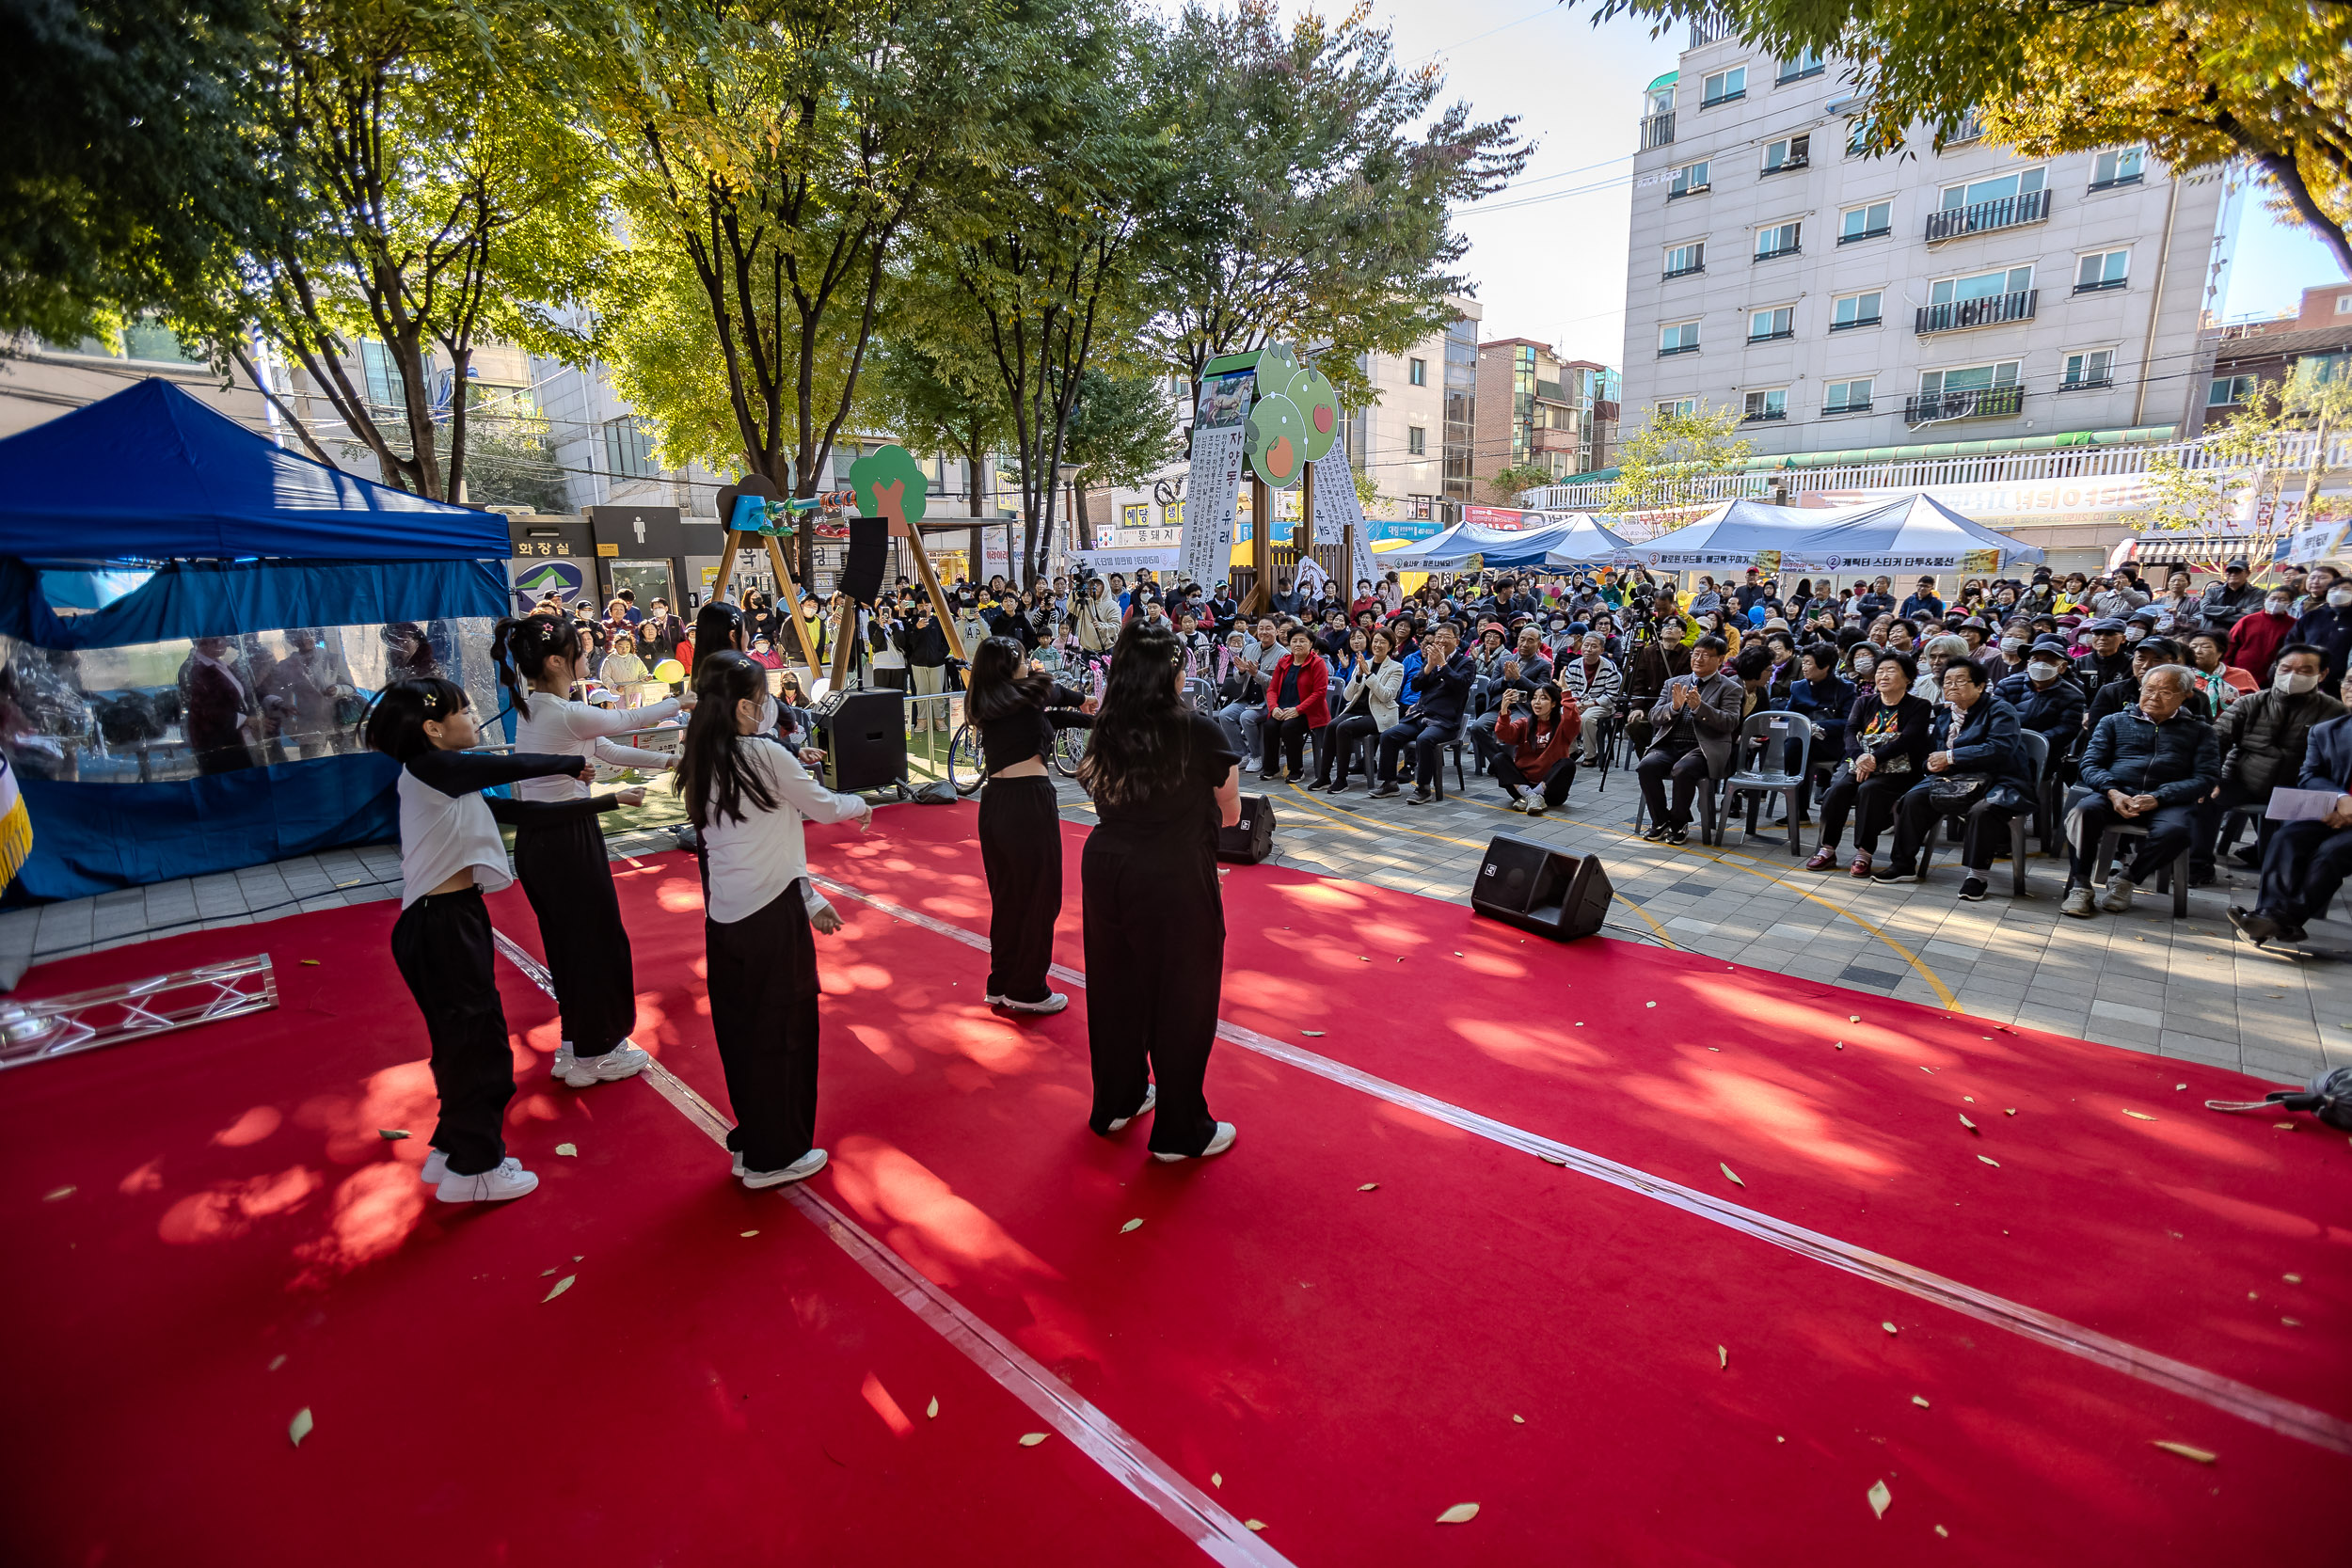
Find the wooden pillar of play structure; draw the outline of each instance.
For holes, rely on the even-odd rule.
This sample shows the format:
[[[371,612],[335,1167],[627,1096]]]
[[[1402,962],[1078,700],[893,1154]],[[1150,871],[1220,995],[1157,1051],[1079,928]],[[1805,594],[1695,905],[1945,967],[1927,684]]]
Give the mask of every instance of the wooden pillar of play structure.
[[[803,596],[778,536],[768,534],[755,534],[729,528],[724,536],[722,565],[712,586],[711,600],[729,598],[741,547],[755,537],[763,542],[780,584],[793,635],[812,684],[821,664],[803,616]]]
[[[1263,614],[1270,606],[1272,591],[1270,528],[1271,520],[1271,490],[1253,469],[1248,472],[1251,508],[1251,554],[1254,580],[1251,590],[1242,608],[1242,613],[1253,617]]]

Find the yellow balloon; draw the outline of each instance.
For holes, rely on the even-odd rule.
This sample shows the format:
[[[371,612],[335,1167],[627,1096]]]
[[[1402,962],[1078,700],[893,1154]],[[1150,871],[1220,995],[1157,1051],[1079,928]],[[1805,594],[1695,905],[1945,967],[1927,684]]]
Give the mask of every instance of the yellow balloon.
[[[656,665],[653,673],[655,679],[665,684],[680,682],[687,676],[684,668],[676,659],[664,659]]]

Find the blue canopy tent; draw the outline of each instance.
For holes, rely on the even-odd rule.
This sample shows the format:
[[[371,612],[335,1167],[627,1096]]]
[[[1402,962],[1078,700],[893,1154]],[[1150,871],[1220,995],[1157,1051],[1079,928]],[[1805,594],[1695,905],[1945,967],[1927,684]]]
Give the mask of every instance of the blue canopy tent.
[[[1627,546],[1595,518],[1581,514],[1529,514],[1530,518],[1543,518],[1539,525],[1512,531],[1470,523],[1457,524],[1415,545],[1381,555],[1381,564],[1406,570],[1426,570],[1462,565],[1474,558],[1486,569],[1537,567],[1606,560]]]
[[[1548,546],[1544,564],[1556,568],[1609,564],[1621,559],[1632,546],[1595,515],[1579,513],[1562,515],[1556,525],[1548,531],[1552,536]]]
[[[160,378],[148,381],[0,442],[0,635],[40,651],[49,671],[85,652],[293,628],[436,622],[505,614],[508,533],[501,515],[424,499],[290,453]],[[67,897],[244,866],[338,845],[385,841],[395,834],[394,766],[373,753],[344,752],[155,783],[88,782],[72,766],[50,777],[19,768],[36,840],[17,884],[35,898]]]

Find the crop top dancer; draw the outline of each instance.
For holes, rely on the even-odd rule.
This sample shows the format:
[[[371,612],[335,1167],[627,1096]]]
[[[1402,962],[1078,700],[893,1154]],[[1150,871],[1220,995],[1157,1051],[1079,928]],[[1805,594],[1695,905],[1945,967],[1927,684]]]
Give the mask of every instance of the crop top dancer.
[[[1055,784],[1044,765],[1058,728],[1091,726],[1081,693],[1050,682],[1013,638],[991,637],[974,650],[965,710],[978,728],[985,779],[977,826],[992,901],[991,968],[985,990],[987,1003],[1017,1012],[1054,1013],[1067,1007],[1068,996],[1051,990],[1048,981],[1054,929],[1062,901],[1062,851]]]

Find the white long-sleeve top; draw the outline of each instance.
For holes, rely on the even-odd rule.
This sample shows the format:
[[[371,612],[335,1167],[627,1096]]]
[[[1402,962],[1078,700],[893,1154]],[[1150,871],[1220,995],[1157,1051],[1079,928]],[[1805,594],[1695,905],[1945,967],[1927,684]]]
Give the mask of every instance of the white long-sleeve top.
[[[674,766],[675,753],[630,747],[609,737],[650,727],[676,714],[680,705],[675,697],[639,709],[607,710],[541,692],[530,695],[528,715],[516,715],[516,749],[522,752],[580,755],[608,766],[661,769]],[[533,779],[516,786],[518,798],[529,800],[560,801],[586,797],[590,787],[574,776]]]
[[[777,804],[765,810],[747,795],[740,800],[744,816],[709,817],[701,834],[708,870],[706,913],[713,921],[727,925],[755,914],[799,879],[804,904],[812,914],[828,906],[808,880],[803,820],[830,823],[854,818],[866,808],[860,797],[828,791],[785,747],[765,736],[745,736],[740,744],[744,759],[767,786]]]

